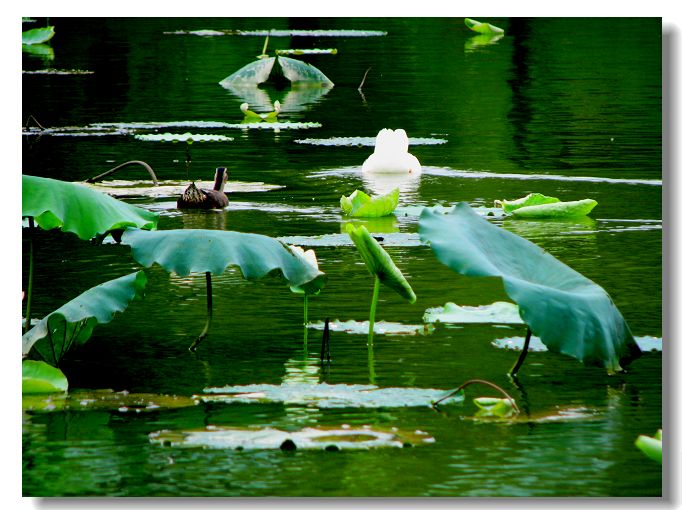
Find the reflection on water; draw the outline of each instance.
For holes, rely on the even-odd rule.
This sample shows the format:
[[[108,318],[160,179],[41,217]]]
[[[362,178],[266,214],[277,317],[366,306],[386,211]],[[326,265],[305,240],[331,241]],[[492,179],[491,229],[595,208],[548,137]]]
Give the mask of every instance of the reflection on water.
[[[289,90],[283,93],[274,90],[270,88],[263,88],[256,86],[237,86],[232,85],[226,86],[227,90],[242,102],[245,102],[249,104],[250,109],[261,112],[270,112],[274,110],[274,102],[276,98],[280,101],[281,109],[281,113],[285,113],[303,112],[322,99],[331,89],[327,87],[310,87],[293,85]]]
[[[362,176],[363,183],[367,190],[376,195],[385,195],[397,187],[400,189],[400,196],[401,202],[406,203],[414,200],[419,196],[418,193],[420,181],[420,175],[406,174],[374,174],[364,172]]]
[[[345,219],[340,222],[340,233],[345,234],[347,225],[353,225],[356,229],[360,226],[365,226],[370,233],[395,233],[399,232],[398,220],[392,213],[391,215],[377,218],[361,218]]]

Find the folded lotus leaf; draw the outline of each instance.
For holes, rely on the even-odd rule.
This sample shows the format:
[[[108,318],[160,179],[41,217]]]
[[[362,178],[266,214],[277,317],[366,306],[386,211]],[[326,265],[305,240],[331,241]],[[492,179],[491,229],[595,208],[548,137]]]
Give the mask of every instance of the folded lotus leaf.
[[[482,34],[503,34],[504,30],[488,23],[482,23],[475,20],[469,18],[465,18],[464,22],[468,28],[475,32]]]
[[[597,204],[597,201],[590,199],[583,199],[585,200],[550,203],[539,205],[526,206],[515,209],[512,214],[516,217],[525,218],[559,218],[583,216],[588,215]]]
[[[145,267],[149,267],[156,263],[168,271],[184,276],[194,273],[209,273],[220,276],[230,265],[240,267],[243,277],[250,280],[261,278],[274,271],[280,271],[290,286],[299,287],[306,292],[313,294],[326,284],[326,275],[287,245],[276,239],[263,235],[230,231],[191,229],[156,231],[151,232],[137,229],[127,229],[122,236],[122,244],[131,246],[133,258]]]
[[[22,360],[22,394],[60,393],[68,390],[68,382],[62,371],[44,362],[31,360]]]
[[[375,276],[383,283],[394,290],[405,299],[412,303],[416,302],[416,295],[400,270],[395,264],[388,253],[381,246],[369,233],[364,226],[356,228],[351,224],[347,224],[346,229],[351,239],[357,248],[370,273]]]
[[[160,215],[123,202],[80,184],[33,176],[22,175],[22,217],[33,217],[35,222],[42,228],[47,230],[55,228],[74,233],[84,241],[113,230],[134,227],[146,229],[155,229]]]
[[[535,244],[490,223],[474,212],[468,204],[461,202],[448,215],[427,208],[421,213],[419,228],[422,239],[429,242],[438,260],[463,275],[501,277],[507,295],[518,304],[521,318],[551,351],[572,356],[586,364],[602,365],[611,373],[621,370],[621,366],[638,357],[641,353],[624,318],[603,288],[561,262]]]
[[[357,217],[375,218],[387,216],[393,213],[398,205],[399,195],[399,187],[384,195],[373,198],[360,190],[356,190],[347,197],[343,195],[340,200],[341,208],[346,216]]]
[[[515,210],[524,207],[560,202],[558,198],[547,196],[540,193],[532,193],[515,200],[496,200],[495,205],[503,208],[504,212],[511,213]]]
[[[38,28],[29,30],[22,32],[22,44],[29,45],[45,43],[55,35],[54,26],[48,26],[46,27]]]
[[[330,88],[334,86],[333,82],[318,69],[312,65],[299,60],[282,56],[278,56],[277,58],[285,77],[294,84],[315,85]]]
[[[43,359],[56,366],[72,346],[85,343],[90,337],[96,325],[111,322],[115,313],[124,311],[133,299],[142,296],[147,280],[144,272],[138,271],[91,288],[40,320],[36,325],[22,336],[22,355],[26,357],[33,348]]]
[[[237,71],[222,80],[219,84],[226,88],[231,87],[255,86],[266,81],[269,77],[276,59],[274,56],[269,58],[260,59],[246,65]]]

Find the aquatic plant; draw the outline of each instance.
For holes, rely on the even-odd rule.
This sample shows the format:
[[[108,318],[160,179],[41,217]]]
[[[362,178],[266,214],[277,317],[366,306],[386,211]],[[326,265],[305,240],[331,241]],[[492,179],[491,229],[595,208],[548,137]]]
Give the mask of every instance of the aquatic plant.
[[[399,196],[399,188],[395,188],[390,192],[384,195],[375,197],[371,197],[360,190],[356,190],[347,197],[343,195],[340,200],[341,208],[344,214],[351,217],[366,218],[376,218],[391,215],[395,210],[398,204]]]
[[[419,229],[422,239],[429,242],[436,257],[444,264],[462,275],[500,277],[508,296],[519,305],[520,316],[528,327],[524,349],[510,373],[515,374],[525,358],[532,330],[550,350],[571,356],[586,364],[604,366],[609,373],[621,371],[623,365],[638,357],[641,352],[625,320],[609,296],[603,288],[561,262],[535,244],[490,223],[474,212],[468,204],[461,202],[447,215],[426,207],[420,216]]]
[[[54,26],[45,27],[27,30],[22,32],[22,45],[33,45],[42,44],[48,41],[55,35]]]
[[[330,88],[334,86],[332,81],[313,65],[291,58],[280,55],[276,57],[260,58],[246,65],[219,82],[223,88],[240,87],[255,87],[268,80],[275,63],[278,63],[285,78],[295,86],[306,86]]]
[[[469,18],[465,18],[464,21],[465,25],[471,30],[480,34],[503,34],[504,30],[491,24],[487,23],[482,23],[475,20]]]
[[[635,442],[635,444],[646,456],[659,463],[662,463],[662,431],[660,428],[653,437],[643,435],[639,435]]]
[[[167,271],[186,277],[191,273],[204,273],[206,278],[207,310],[207,318],[204,328],[199,336],[190,346],[190,351],[195,351],[200,342],[207,336],[212,319],[212,275],[221,275],[230,265],[239,267],[244,278],[250,280],[259,279],[275,271],[280,272],[289,285],[300,289],[307,293],[315,293],[326,284],[326,275],[307,261],[284,243],[268,236],[230,231],[192,229],[157,231],[152,232],[136,229],[128,229],[123,234],[121,243],[131,247],[133,258],[145,267],[151,267],[155,262]]]
[[[585,216],[590,213],[598,203],[592,199],[586,199],[575,201],[570,201],[564,202],[555,197],[546,196],[540,193],[532,193],[524,197],[514,200],[509,201],[505,200],[495,200],[494,205],[502,208],[504,212],[520,218],[563,218]]]
[[[257,113],[249,109],[249,104],[245,102],[240,105],[240,109],[244,115],[244,122],[260,122],[264,121],[268,122],[272,122],[276,121],[279,114],[281,110],[281,104],[277,99],[274,104],[274,111],[267,113]]]
[[[68,388],[68,383],[67,379],[61,370],[42,361],[30,360],[22,360],[22,394],[46,394],[67,392]]]

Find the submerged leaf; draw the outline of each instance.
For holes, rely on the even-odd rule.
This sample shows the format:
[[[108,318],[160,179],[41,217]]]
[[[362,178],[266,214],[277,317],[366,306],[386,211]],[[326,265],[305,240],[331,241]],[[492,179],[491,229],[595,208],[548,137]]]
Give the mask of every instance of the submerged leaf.
[[[510,213],[519,208],[524,207],[560,202],[558,198],[547,196],[540,193],[531,193],[523,197],[513,200],[495,200],[495,206],[503,208],[504,212]]]
[[[521,207],[513,211],[514,217],[527,218],[558,218],[584,216],[588,215],[597,204],[596,200],[590,199],[584,199],[584,200],[564,202],[560,202],[538,205]]]
[[[237,71],[220,81],[219,84],[225,88],[232,87],[255,86],[266,81],[269,77],[276,59],[274,56],[269,58],[260,59],[246,65]]]
[[[22,32],[22,44],[29,45],[45,43],[49,40],[55,35],[54,26],[48,26],[46,27],[33,29],[26,31]]]
[[[492,276],[501,278],[508,296],[519,305],[520,315],[534,334],[538,335],[550,351],[562,353],[576,358],[584,363],[604,366],[610,372],[621,371],[621,363],[627,363],[642,354],[625,320],[604,289],[564,264],[536,245],[488,222],[475,213],[466,203],[459,203],[450,214],[442,214],[425,208],[420,218],[420,236],[429,243],[437,258],[451,269],[468,276]]]
[[[395,264],[390,256],[370,234],[364,226],[356,228],[351,224],[347,224],[346,229],[351,239],[357,248],[370,273],[375,276],[383,283],[394,290],[405,299],[412,303],[416,302],[416,295],[402,273]]]
[[[159,215],[123,202],[79,184],[34,176],[22,175],[22,217],[32,217],[41,228],[48,230],[55,228],[74,233],[84,240],[88,240],[111,231],[128,227],[135,227],[145,229],[155,229]]]
[[[299,287],[309,293],[315,293],[326,284],[326,275],[294,252],[290,247],[280,241],[264,235],[227,231],[192,229],[170,230],[149,232],[134,229],[125,231],[122,237],[122,244],[131,246],[134,259],[147,268],[156,263],[166,270],[185,277],[191,273],[202,273],[209,272],[214,275],[220,275],[230,266],[239,266],[245,279],[259,279],[274,271],[280,271],[290,286]]]
[[[359,190],[355,190],[350,196],[341,196],[340,204],[343,211],[346,216],[376,218],[391,215],[398,205],[399,195],[399,187],[384,195],[373,198]]]
[[[482,34],[503,34],[504,30],[488,23],[482,23],[475,20],[469,18],[465,18],[464,22],[468,28],[475,32]]]
[[[22,355],[26,357],[33,348],[44,359],[56,366],[71,347],[85,343],[90,337],[96,325],[111,322],[115,313],[124,311],[133,299],[142,296],[147,282],[145,272],[140,271],[103,283],[86,291],[45,317],[22,337]]]
[[[29,394],[59,393],[67,391],[68,387],[68,382],[62,371],[44,362],[31,360],[22,360],[22,394]]]
[[[317,86],[330,88],[334,86],[333,82],[328,78],[318,69],[312,65],[298,60],[282,56],[278,56],[277,58],[284,75],[292,84]]]

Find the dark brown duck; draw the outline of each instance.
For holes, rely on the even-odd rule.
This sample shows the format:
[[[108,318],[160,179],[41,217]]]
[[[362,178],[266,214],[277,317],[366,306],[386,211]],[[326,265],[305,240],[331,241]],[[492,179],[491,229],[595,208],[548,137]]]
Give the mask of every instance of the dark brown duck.
[[[177,207],[181,209],[206,209],[223,208],[227,206],[229,202],[227,195],[223,191],[228,178],[226,167],[217,167],[215,175],[214,188],[210,190],[197,188],[193,182],[185,189],[182,195],[177,202]]]

